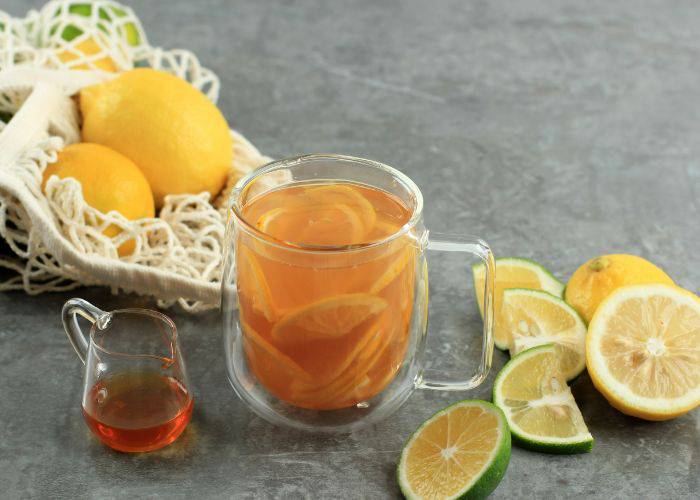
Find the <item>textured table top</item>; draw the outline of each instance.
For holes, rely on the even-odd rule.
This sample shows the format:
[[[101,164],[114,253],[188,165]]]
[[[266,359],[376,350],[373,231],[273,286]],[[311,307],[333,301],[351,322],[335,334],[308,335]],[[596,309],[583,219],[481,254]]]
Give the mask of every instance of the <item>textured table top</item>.
[[[700,289],[700,120],[700,5],[696,2],[591,2],[527,1],[503,3],[481,1],[321,2],[294,0],[255,2],[131,1],[154,45],[189,48],[222,77],[221,108],[229,120],[266,154],[277,157],[314,152],[333,152],[373,158],[401,169],[416,181],[426,197],[426,221],[434,231],[477,233],[491,244],[497,255],[530,257],[544,263],[563,281],[585,260],[601,253],[628,252],[651,258],[686,288]],[[250,413],[234,395],[225,378],[218,314],[194,317],[175,313],[197,403],[191,425],[175,445],[151,454],[127,455],[109,451],[90,436],[80,416],[81,365],[62,331],[59,316],[62,301],[77,294],[106,309],[153,303],[135,296],[112,296],[103,288],[32,297],[18,293],[0,294],[0,497],[245,497],[397,497],[394,468],[402,443],[421,421],[447,404],[463,397],[489,398],[493,378],[508,356],[497,351],[489,382],[469,395],[417,391],[400,411],[379,425],[347,436],[317,437],[276,428]],[[597,445],[592,453],[578,456],[552,456],[514,449],[508,472],[493,497],[683,498],[700,494],[699,411],[666,423],[650,423],[626,417],[610,407],[583,374],[572,388]],[[459,363],[474,356],[477,321],[459,297],[468,277],[436,267],[431,273],[431,355],[435,366]],[[3,0],[2,8],[18,16],[39,1]]]

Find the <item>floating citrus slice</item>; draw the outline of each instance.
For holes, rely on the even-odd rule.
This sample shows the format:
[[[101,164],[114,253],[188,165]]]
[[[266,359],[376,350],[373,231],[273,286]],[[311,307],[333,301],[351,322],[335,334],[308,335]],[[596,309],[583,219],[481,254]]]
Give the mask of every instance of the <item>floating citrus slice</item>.
[[[529,348],[550,343],[554,344],[560,363],[560,369],[566,380],[571,380],[580,374],[585,368],[585,350],[586,326],[575,310],[561,299],[545,292],[525,289],[508,289],[504,291],[502,309],[503,324],[507,327],[513,339],[510,354],[514,356]]]
[[[298,243],[310,245],[329,246],[358,244],[364,242],[365,232],[363,221],[354,208],[344,204],[329,205],[325,206],[287,206],[274,208],[262,215],[256,223],[256,227],[261,231],[285,242]]]
[[[243,300],[249,300],[253,309],[261,314],[269,321],[273,321],[276,315],[271,292],[263,271],[254,254],[244,246],[238,245],[239,253],[237,260],[237,272],[239,293],[241,293]]]
[[[700,404],[700,297],[672,285],[652,285],[635,285],[619,288],[606,298],[597,309],[590,324],[587,339],[587,367],[593,383],[612,405],[624,413],[649,420],[664,420],[674,418],[690,411]]]
[[[521,446],[538,451],[563,454],[587,452],[592,449],[593,439],[587,428],[565,379],[560,372],[556,348],[551,344],[530,348],[511,359],[497,376],[493,389],[493,402],[504,411],[513,436]]]
[[[363,323],[373,320],[386,309],[388,304],[384,299],[366,293],[356,293],[332,296],[322,299],[292,311],[283,317],[272,329],[272,338],[283,343],[302,343],[318,340],[334,340],[348,334]]]
[[[485,498],[497,487],[504,475],[510,459],[511,443],[509,430],[503,412],[491,403],[475,400],[469,400],[456,403],[437,413],[420,426],[404,446],[397,468],[397,479],[402,492],[407,499],[480,498]]]
[[[496,278],[494,302],[494,332],[495,344],[499,349],[506,350],[510,348],[512,340],[509,332],[504,323],[501,313],[503,290],[510,288],[521,288],[542,290],[561,298],[564,286],[552,276],[550,272],[540,265],[530,260],[518,258],[501,258],[496,260]],[[483,300],[485,276],[485,268],[483,264],[473,266],[473,282],[479,308],[483,318]]]
[[[376,212],[372,204],[357,189],[347,185],[337,184],[332,185],[314,186],[306,189],[306,195],[324,205],[335,206],[339,204],[345,205],[353,209],[361,221],[363,226],[365,235],[369,233],[374,227],[377,220]]]

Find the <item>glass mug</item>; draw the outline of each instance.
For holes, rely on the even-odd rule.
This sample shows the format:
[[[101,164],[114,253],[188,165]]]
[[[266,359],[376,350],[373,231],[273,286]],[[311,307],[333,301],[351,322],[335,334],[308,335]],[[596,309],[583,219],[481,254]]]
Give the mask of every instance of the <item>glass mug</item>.
[[[89,428],[104,444],[119,451],[130,452],[152,451],[168,445],[177,439],[190,421],[194,403],[178,341],[176,327],[170,318],[156,311],[141,309],[126,309],[106,312],[82,299],[74,298],[64,304],[62,312],[63,325],[71,343],[85,366],[82,405],[84,419]],[[92,323],[89,338],[85,337],[77,322],[78,314]]]
[[[227,375],[236,394],[258,414],[271,422],[305,430],[349,432],[379,420],[396,410],[416,388],[458,391],[473,389],[486,379],[493,355],[493,302],[495,267],[492,252],[486,242],[472,236],[429,234],[423,224],[421,192],[407,176],[390,167],[370,160],[336,155],[311,155],[276,161],[242,178],[233,189],[226,236],[222,288],[223,332]],[[474,375],[463,381],[429,377],[424,368],[424,352],[427,329],[428,283],[426,251],[464,252],[476,255],[486,266],[481,360]]]

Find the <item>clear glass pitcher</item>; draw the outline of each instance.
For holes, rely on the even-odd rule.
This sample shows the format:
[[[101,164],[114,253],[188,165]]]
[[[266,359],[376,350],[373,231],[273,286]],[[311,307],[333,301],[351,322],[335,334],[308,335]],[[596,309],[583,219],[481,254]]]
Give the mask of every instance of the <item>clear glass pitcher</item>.
[[[228,378],[238,396],[258,414],[273,423],[307,430],[347,432],[380,420],[398,408],[416,388],[439,390],[466,391],[484,382],[491,365],[493,349],[493,299],[495,275],[494,257],[487,243],[473,236],[429,234],[423,223],[423,201],[421,192],[407,176],[388,166],[365,159],[332,155],[312,155],[276,161],[242,178],[233,190],[226,238],[222,287],[223,335]],[[482,351],[479,365],[472,376],[457,381],[433,376],[424,369],[424,351],[427,329],[428,299],[428,272],[425,252],[463,252],[475,255],[485,263]],[[387,223],[380,221],[362,193],[372,196],[375,205],[392,199],[406,210],[406,222],[386,231],[381,238],[358,244],[303,244],[294,235],[313,235],[314,228],[336,224],[344,231],[367,230],[368,226]],[[323,197],[325,209],[303,227],[279,227],[287,212],[299,209],[294,196],[308,196],[311,191]],[[266,204],[263,215],[253,221],[245,212],[256,203]],[[285,190],[284,196],[272,196]]]
[[[62,312],[63,325],[71,343],[84,365],[84,377],[82,407],[84,419],[91,431],[105,444],[116,450],[127,452],[141,452],[159,449],[175,441],[190,421],[194,403],[174,324],[170,318],[156,311],[141,309],[126,309],[106,312],[82,299],[74,298],[65,303]],[[77,320],[79,315],[92,323],[88,338],[83,334]]]

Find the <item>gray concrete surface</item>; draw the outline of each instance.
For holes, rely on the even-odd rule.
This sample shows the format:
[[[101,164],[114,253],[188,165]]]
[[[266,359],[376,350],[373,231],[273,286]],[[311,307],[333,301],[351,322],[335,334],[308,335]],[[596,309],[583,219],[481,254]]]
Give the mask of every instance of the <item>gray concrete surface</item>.
[[[417,182],[425,194],[427,223],[436,231],[477,233],[489,241],[499,256],[520,255],[542,261],[563,281],[587,258],[609,252],[638,253],[664,267],[679,283],[697,292],[700,287],[700,69],[700,3],[691,0],[674,2],[444,1],[244,2],[132,1],[155,45],[193,49],[222,79],[221,107],[231,124],[272,157],[314,152],[335,152],[377,159],[402,169]],[[61,330],[59,308],[70,295],[80,295],[105,308],[151,304],[148,300],[130,296],[115,297],[97,288],[36,297],[15,293],[0,295],[0,497],[87,498],[169,497],[174,498],[381,498],[398,496],[393,470],[404,439],[430,414],[463,396],[422,392],[414,394],[402,410],[378,426],[347,436],[315,437],[272,427],[250,413],[236,398],[225,381],[218,316],[173,315],[179,327],[197,401],[192,424],[177,444],[153,454],[127,455],[109,451],[89,435],[80,415],[81,365]],[[649,423],[624,416],[610,407],[583,375],[572,388],[596,442],[593,453],[581,456],[551,456],[514,449],[509,469],[493,498],[696,498],[700,492],[700,446],[698,440],[698,411],[667,423]],[[464,319],[464,302],[455,298],[468,280],[442,268],[431,271],[433,305],[431,353],[441,363],[458,365],[474,354],[462,332],[476,330],[474,314]],[[496,352],[494,371],[485,386],[464,397],[489,398],[491,381],[507,356]],[[4,0],[1,8],[17,15],[40,3]]]

